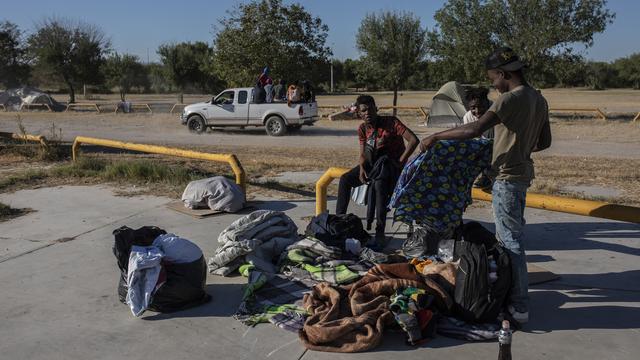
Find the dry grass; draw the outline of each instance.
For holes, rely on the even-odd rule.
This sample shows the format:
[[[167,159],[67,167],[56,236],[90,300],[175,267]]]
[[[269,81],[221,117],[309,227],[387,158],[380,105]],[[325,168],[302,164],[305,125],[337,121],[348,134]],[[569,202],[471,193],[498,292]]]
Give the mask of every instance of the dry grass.
[[[193,179],[209,176],[222,175],[232,178],[233,174],[227,164],[151,155],[129,154],[84,154],[87,161],[78,165],[71,165],[67,162],[53,163],[32,162],[24,158],[18,163],[16,158],[0,156],[0,172],[5,175],[0,184],[0,192],[13,191],[20,189],[65,184],[98,184],[107,182],[122,189],[122,194],[153,194],[179,197],[187,182]],[[640,159],[613,159],[534,155],[537,177],[529,191],[533,192],[594,199],[636,206],[640,206]],[[285,171],[322,171],[332,166],[350,167],[357,163],[358,150],[354,148],[320,149],[306,149],[282,147],[242,146],[202,146],[194,149],[209,152],[232,152],[236,154],[248,175],[249,184],[248,193],[252,195],[266,195],[284,198],[314,197],[314,184],[258,183],[255,178],[274,176]],[[576,185],[596,186],[617,190],[622,195],[615,197],[599,197],[570,192],[565,187]],[[329,189],[329,195],[335,195],[336,185],[335,181]]]
[[[600,159],[573,157],[545,156],[536,156],[534,160],[536,169],[536,177],[529,191],[533,192],[569,196],[573,197],[607,201],[627,205],[640,206],[640,160],[634,159]],[[566,187],[577,185],[596,186],[619,191],[622,195],[615,197],[591,196],[566,190]]]

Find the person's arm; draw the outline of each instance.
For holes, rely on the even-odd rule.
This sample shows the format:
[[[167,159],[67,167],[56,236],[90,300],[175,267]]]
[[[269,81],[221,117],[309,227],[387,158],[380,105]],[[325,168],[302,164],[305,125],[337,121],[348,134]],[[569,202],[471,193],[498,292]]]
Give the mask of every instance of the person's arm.
[[[541,132],[536,145],[532,151],[535,152],[541,151],[550,147],[551,146],[552,138],[551,130],[549,121],[546,121],[543,126],[541,130]]]
[[[366,135],[366,131],[361,126],[358,130],[359,143],[360,147],[359,165],[360,169],[359,176],[361,182],[366,184],[367,180],[365,166],[366,162],[365,151]]]
[[[433,134],[423,139],[420,143],[420,151],[425,152],[434,145],[437,141],[444,140],[462,140],[474,138],[480,136],[487,130],[500,123],[499,117],[492,111],[487,111],[478,121],[474,122]]]
[[[413,153],[418,145],[419,141],[417,137],[413,131],[407,128],[402,135],[407,144],[403,153],[400,157],[399,160],[401,164],[404,164]]]

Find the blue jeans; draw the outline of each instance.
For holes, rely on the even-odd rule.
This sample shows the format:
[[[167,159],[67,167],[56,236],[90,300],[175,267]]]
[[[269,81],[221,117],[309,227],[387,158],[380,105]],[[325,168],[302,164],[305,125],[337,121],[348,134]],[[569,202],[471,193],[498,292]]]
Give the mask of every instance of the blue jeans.
[[[493,185],[492,192],[492,204],[497,238],[510,255],[512,271],[512,283],[510,299],[510,304],[519,312],[528,312],[529,305],[528,288],[528,276],[525,251],[523,240],[523,229],[525,224],[524,213],[526,196],[526,192],[529,184],[512,182],[503,180],[496,180]]]

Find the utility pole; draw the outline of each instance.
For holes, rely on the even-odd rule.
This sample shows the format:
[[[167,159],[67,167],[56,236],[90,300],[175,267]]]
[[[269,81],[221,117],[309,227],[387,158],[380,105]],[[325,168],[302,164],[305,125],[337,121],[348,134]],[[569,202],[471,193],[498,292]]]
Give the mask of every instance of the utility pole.
[[[335,92],[334,91],[334,79],[333,68],[333,64],[332,62],[330,67],[331,71],[331,76],[330,74],[331,81],[330,85],[331,93]]]

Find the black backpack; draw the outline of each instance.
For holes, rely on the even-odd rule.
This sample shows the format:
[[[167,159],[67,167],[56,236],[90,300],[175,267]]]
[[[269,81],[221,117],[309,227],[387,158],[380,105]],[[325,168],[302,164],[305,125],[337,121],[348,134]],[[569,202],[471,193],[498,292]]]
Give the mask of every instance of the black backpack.
[[[353,214],[346,214],[336,215],[323,213],[312,218],[305,231],[305,235],[315,238],[330,246],[344,248],[344,243],[347,238],[354,238],[360,240],[364,245],[370,238],[369,234],[365,231],[360,218]]]
[[[453,311],[455,316],[468,322],[477,323],[483,323],[495,321],[505,304],[511,285],[511,268],[509,255],[497,241],[494,235],[477,222],[471,222],[463,225],[462,240],[455,243],[455,257],[460,261],[456,276],[454,299],[455,304]],[[497,266],[497,279],[492,284],[489,280],[489,263],[492,258]]]

